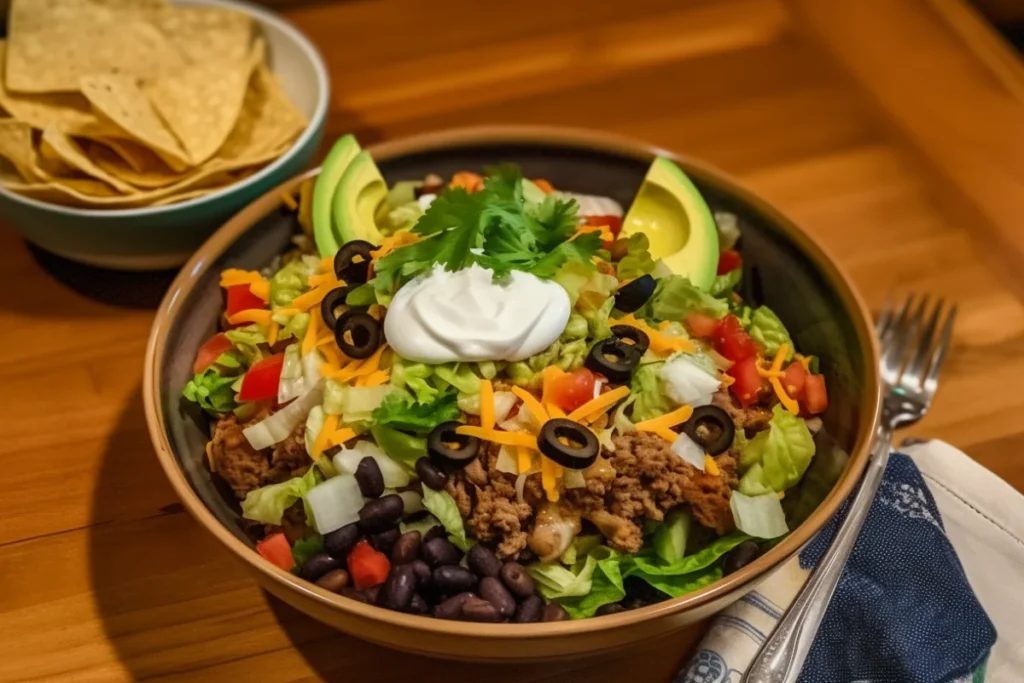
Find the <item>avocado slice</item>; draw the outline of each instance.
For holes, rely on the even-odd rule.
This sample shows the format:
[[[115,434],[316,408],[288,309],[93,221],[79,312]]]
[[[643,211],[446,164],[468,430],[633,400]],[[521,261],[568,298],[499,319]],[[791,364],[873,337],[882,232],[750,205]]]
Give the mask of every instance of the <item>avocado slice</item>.
[[[664,521],[655,529],[653,540],[653,547],[657,555],[666,562],[676,562],[684,557],[692,521],[689,511],[684,509],[675,509],[666,514]]]
[[[388,190],[385,180],[368,152],[362,151],[354,157],[341,177],[333,201],[333,211],[335,234],[341,244],[358,239],[365,240],[374,244],[380,244],[384,237],[377,228],[375,216],[386,200]]]
[[[324,257],[334,255],[340,247],[332,225],[332,213],[333,201],[340,179],[355,156],[360,153],[361,148],[353,135],[348,134],[337,140],[324,160],[314,186],[312,205],[312,220],[315,240],[319,254]]]
[[[652,256],[660,259],[676,274],[686,277],[696,287],[705,291],[709,290],[715,280],[719,255],[718,233],[709,207],[693,183],[676,164],[665,158],[657,157],[651,165],[638,193],[624,219],[622,232],[625,236],[641,232],[647,235]]]

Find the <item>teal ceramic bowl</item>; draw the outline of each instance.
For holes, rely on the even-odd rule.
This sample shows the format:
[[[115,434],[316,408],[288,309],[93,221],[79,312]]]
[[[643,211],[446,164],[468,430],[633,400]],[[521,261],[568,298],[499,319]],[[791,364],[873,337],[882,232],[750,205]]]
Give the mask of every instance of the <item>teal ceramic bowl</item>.
[[[232,0],[177,0],[182,4],[228,7],[250,14],[259,26],[267,42],[269,64],[290,99],[309,121],[309,126],[286,153],[254,174],[235,184],[205,196],[172,205],[148,208],[107,210],[66,207],[24,197],[0,187],[0,224],[10,225],[32,243],[66,258],[92,265],[124,270],[148,270],[180,266],[223,223],[264,193],[300,172],[311,164],[321,142],[330,98],[330,86],[326,67],[316,48],[292,25],[277,15],[249,4]]]

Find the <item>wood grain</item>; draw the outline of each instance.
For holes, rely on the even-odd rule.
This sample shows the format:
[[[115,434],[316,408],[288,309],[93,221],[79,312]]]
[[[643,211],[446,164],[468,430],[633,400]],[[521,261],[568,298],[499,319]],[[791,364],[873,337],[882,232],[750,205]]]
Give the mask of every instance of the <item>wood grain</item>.
[[[829,0],[634,0],[628,3],[518,1],[513,12],[506,5],[465,1],[373,0],[359,2],[302,4],[285,12],[324,51],[334,79],[329,138],[351,130],[366,142],[455,125],[513,122],[588,126],[630,135],[708,160],[750,184],[813,232],[850,273],[875,309],[891,291],[925,291],[959,300],[961,315],[941,391],[931,414],[911,433],[946,439],[1024,490],[1024,393],[1003,389],[1024,384],[1024,311],[1018,286],[1024,242],[1019,226],[1024,166],[1021,99],[1014,95],[1015,62],[1005,54],[992,56],[992,38],[948,3],[895,0],[836,3]],[[688,644],[669,638],[598,659],[512,668],[439,662],[389,652],[329,630],[261,593],[236,564],[183,512],[155,462],[143,422],[139,394],[143,348],[153,313],[97,303],[66,287],[45,272],[9,229],[0,231],[0,430],[4,481],[0,510],[0,680],[195,680],[524,681],[667,681],[685,658]],[[941,77],[910,79],[908,68],[941,67]]]

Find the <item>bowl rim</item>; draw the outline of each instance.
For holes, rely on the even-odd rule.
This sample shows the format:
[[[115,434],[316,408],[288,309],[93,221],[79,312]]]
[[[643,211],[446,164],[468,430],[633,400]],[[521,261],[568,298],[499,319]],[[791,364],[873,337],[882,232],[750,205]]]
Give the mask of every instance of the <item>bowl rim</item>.
[[[869,311],[844,271],[817,241],[765,201],[721,171],[709,165],[644,142],[614,134],[575,128],[522,125],[496,125],[442,130],[384,142],[367,148],[379,161],[443,148],[524,143],[558,146],[563,148],[606,152],[648,161],[657,155],[668,156],[704,178],[710,178],[767,216],[826,277],[851,315],[866,372],[864,394],[860,397],[859,430],[843,474],[831,492],[806,520],[779,544],[750,564],[696,592],[634,610],[601,618],[530,624],[483,624],[441,620],[401,613],[347,599],[302,580],[264,560],[217,519],[190,486],[171,449],[163,421],[160,362],[170,326],[186,296],[202,273],[257,221],[281,205],[281,194],[320,172],[315,168],[290,180],[256,200],[214,233],[183,268],[169,289],[157,313],[147,345],[144,372],[143,394],[148,430],[161,465],[177,493],[194,517],[246,564],[283,590],[295,591],[319,607],[413,632],[509,641],[605,632],[665,618],[704,606],[756,583],[799,551],[822,528],[851,493],[866,465],[880,413],[879,349]]]
[[[325,121],[330,102],[330,81],[325,61],[313,43],[293,24],[281,15],[241,0],[172,0],[177,4],[218,6],[237,10],[250,16],[260,23],[272,25],[290,38],[301,50],[313,66],[317,91],[317,103],[306,127],[293,144],[278,157],[255,173],[237,182],[205,195],[170,205],[107,209],[74,207],[44,201],[19,194],[0,185],[0,196],[13,202],[37,209],[73,217],[106,218],[143,218],[157,214],[164,215],[178,211],[185,211],[215,202],[232,193],[254,185],[275,173],[293,157],[297,151],[310,142]]]

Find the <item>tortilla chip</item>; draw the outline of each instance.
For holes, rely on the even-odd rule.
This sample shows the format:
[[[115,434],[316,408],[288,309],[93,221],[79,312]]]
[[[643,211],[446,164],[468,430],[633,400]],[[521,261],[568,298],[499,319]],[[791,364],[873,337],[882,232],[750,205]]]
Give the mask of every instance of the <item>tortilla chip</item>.
[[[149,100],[132,77],[122,75],[87,76],[80,80],[82,92],[95,108],[156,153],[174,170],[184,170],[192,165],[188,156],[172,133],[168,130],[154,110]]]
[[[192,65],[179,73],[156,81],[146,89],[153,106],[183,146],[194,164],[199,165],[211,158],[224,142],[237,122],[253,68],[263,60],[263,44],[261,39],[246,58],[230,62],[217,61]]]
[[[112,150],[131,168],[137,172],[144,173],[153,168],[170,170],[165,162],[151,150],[137,143],[115,137],[99,137],[94,139]]]
[[[248,15],[234,10],[216,7],[188,6],[164,6],[161,10],[154,12],[150,18],[153,23],[185,57],[188,62],[194,64],[206,64],[217,61],[231,62],[244,59],[248,56],[253,34],[253,21]]]
[[[37,159],[38,167],[41,171],[41,175],[45,178],[56,177],[73,177],[81,174],[78,170],[66,162],[56,150],[44,140],[40,140],[37,150]]]
[[[276,77],[264,63],[256,68],[244,101],[241,115],[238,122],[217,154],[219,159],[240,160],[250,156],[261,156],[272,150],[288,147],[302,132],[308,124],[307,120],[294,106],[284,93]]]
[[[88,150],[89,157],[104,171],[138,188],[153,189],[170,185],[187,177],[189,172],[174,172],[162,162],[153,154],[156,163],[152,163],[141,169],[133,168],[124,158],[109,147],[103,144],[93,143]]]
[[[91,160],[77,142],[59,130],[51,127],[45,130],[42,139],[66,163],[90,177],[103,181],[120,192],[127,194],[135,193],[137,189],[131,185],[106,172]]]
[[[35,169],[36,164],[31,127],[23,122],[12,119],[0,119],[0,156],[9,161],[23,178],[29,180],[36,180],[39,176]]]
[[[152,202],[149,206],[164,206],[182,202],[212,193],[222,188],[218,186],[189,191]]]
[[[81,77],[92,75],[122,74],[148,79],[154,79],[181,69],[185,64],[184,59],[163,34],[150,23],[117,10],[82,0],[13,0],[9,16],[9,43],[6,68],[6,87],[13,92],[44,93],[77,91]]]

